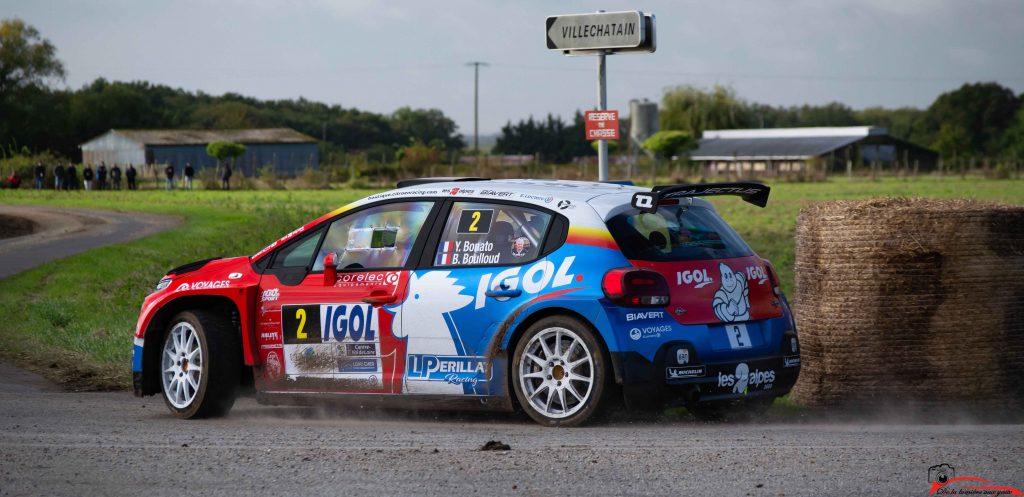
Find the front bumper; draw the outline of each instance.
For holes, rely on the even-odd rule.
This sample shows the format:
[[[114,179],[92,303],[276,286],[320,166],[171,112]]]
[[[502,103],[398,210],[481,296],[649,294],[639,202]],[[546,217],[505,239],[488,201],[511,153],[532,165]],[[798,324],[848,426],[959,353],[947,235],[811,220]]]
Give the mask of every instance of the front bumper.
[[[686,342],[670,342],[661,346],[653,361],[636,352],[622,352],[614,354],[612,358],[620,375],[625,399],[630,407],[649,407],[685,405],[700,402],[737,400],[748,398],[776,397],[787,394],[796,382],[800,368],[800,357],[798,353],[790,355],[777,354],[722,362],[701,362],[690,344]]]
[[[143,360],[144,352],[144,339],[135,337],[133,343],[133,356],[132,360],[133,382],[133,392],[136,397],[142,397],[144,393]]]

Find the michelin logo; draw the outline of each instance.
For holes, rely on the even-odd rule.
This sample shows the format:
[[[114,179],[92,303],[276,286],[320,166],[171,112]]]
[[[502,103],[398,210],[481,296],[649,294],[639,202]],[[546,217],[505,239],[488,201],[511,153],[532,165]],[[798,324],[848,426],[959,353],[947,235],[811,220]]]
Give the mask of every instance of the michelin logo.
[[[488,380],[484,358],[472,356],[441,356],[418,354],[410,354],[408,358],[407,377],[411,380],[441,381],[451,384],[464,384],[475,385],[479,382],[484,382]]]
[[[673,379],[696,378],[705,376],[706,372],[705,366],[696,366],[694,367],[670,367],[666,368],[666,379]]]
[[[721,275],[721,285],[714,295],[712,306],[715,314],[722,322],[731,322],[746,321],[750,319],[749,291],[746,277],[739,271],[735,272],[724,263],[720,263],[719,267]]]

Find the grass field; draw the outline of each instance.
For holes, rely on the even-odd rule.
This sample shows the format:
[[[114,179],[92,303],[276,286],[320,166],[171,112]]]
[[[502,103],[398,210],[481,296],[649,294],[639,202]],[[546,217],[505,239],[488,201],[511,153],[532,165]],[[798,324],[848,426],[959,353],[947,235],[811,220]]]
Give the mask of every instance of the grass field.
[[[186,221],[174,230],[145,239],[99,249],[37,268],[0,282],[0,301],[4,310],[0,320],[0,355],[43,373],[74,388],[129,388],[131,335],[143,299],[169,267],[207,257],[252,254],[285,233],[327,211],[372,193],[366,190],[268,191],[164,191],[68,193],[2,190],[0,203],[80,207],[177,215]],[[725,217],[757,252],[775,262],[786,291],[792,293],[793,233],[798,210],[809,202],[884,196],[968,197],[1024,205],[1024,180],[990,180],[930,177],[913,179],[886,178],[878,181],[837,179],[826,183],[776,183],[766,210],[729,198],[713,200]]]

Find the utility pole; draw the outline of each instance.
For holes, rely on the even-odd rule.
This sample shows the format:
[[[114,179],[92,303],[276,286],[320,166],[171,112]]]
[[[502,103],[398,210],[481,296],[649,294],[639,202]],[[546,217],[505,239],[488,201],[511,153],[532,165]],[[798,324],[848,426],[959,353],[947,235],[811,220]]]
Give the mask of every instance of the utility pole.
[[[488,66],[488,63],[477,61],[466,63],[467,66],[474,66],[474,155],[479,155],[479,144],[478,121],[479,113],[478,108],[479,67],[482,66]]]
[[[604,51],[601,51],[598,56],[598,110],[601,111],[607,110],[607,89],[606,66],[606,55]],[[604,182],[609,180],[608,149],[608,144],[607,140],[598,140],[598,180]]]

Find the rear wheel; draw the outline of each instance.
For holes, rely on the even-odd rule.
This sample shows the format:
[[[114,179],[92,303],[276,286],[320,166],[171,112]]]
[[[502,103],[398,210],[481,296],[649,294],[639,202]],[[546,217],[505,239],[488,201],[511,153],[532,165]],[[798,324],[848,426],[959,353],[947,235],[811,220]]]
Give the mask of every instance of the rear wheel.
[[[553,316],[541,320],[530,327],[517,343],[511,367],[514,391],[520,404],[530,417],[541,424],[551,426],[574,426],[584,423],[598,411],[607,390],[607,362],[602,347],[589,327],[577,320],[566,316]]]
[[[164,341],[161,357],[161,385],[165,402],[175,416],[186,419],[223,416],[230,410],[235,400],[240,379],[241,361],[239,340],[230,323],[225,317],[208,311],[194,310],[179,313],[170,321]]]

